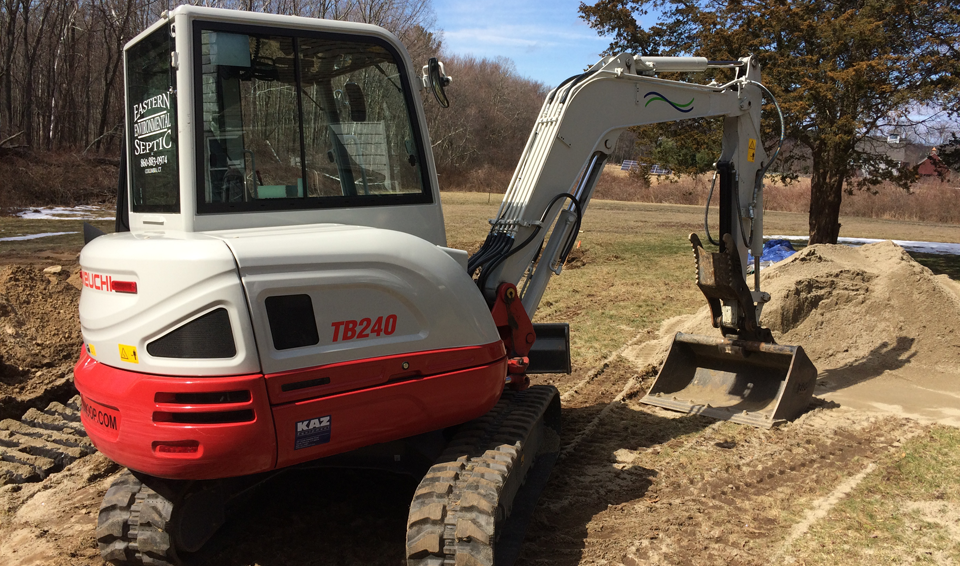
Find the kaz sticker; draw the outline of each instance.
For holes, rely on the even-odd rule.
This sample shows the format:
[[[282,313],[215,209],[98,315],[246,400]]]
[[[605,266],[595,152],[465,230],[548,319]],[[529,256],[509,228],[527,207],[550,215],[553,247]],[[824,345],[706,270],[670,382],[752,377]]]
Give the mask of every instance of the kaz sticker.
[[[298,450],[329,442],[331,435],[331,416],[328,415],[296,422],[295,443],[294,449]]]

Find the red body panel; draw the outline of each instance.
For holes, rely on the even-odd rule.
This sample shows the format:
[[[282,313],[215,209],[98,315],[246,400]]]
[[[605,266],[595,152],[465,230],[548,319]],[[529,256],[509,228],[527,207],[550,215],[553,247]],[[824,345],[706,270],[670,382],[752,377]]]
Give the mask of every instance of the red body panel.
[[[354,390],[377,386],[388,382],[441,374],[490,364],[504,357],[506,352],[502,342],[485,345],[390,356],[333,364],[317,367],[266,375],[267,385],[270,401],[274,405],[334,394],[349,390]],[[304,385],[313,380],[327,382],[322,384],[291,389],[291,386]]]
[[[363,447],[451,426],[483,415],[495,405],[503,390],[506,371],[506,358],[485,366],[413,380],[387,384],[382,386],[274,407],[279,452],[278,468]],[[329,416],[328,441],[296,450],[297,422]]]
[[[502,393],[507,362],[501,341],[488,345],[386,357],[270,375],[189,378],[157,376],[118,369],[101,364],[83,352],[75,370],[75,383],[86,405],[81,419],[95,446],[109,458],[129,468],[155,476],[174,479],[211,479],[251,474],[450,426],[478,417],[492,408]],[[317,428],[324,416],[326,429]],[[362,388],[343,392],[349,386]]]
[[[117,369],[97,362],[84,351],[75,369],[75,384],[85,403],[94,403],[116,411],[122,416],[118,434],[112,434],[101,425],[91,420],[87,412],[81,413],[83,425],[97,448],[109,458],[129,468],[159,477],[175,479],[209,479],[244,475],[272,469],[276,462],[276,438],[263,375],[210,378],[179,378],[158,376]],[[252,422],[216,424],[184,424],[154,420],[156,414],[215,412],[251,409],[254,413]],[[158,393],[211,393],[249,390],[251,399],[245,403],[215,404],[157,403]],[[182,443],[190,440],[199,442],[199,449],[192,453],[162,453],[155,450],[158,442]]]

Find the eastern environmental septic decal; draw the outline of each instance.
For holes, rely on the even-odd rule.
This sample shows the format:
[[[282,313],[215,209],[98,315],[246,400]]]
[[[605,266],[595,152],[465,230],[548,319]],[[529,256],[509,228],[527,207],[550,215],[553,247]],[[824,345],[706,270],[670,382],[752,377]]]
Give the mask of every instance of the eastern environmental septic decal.
[[[162,166],[168,162],[169,155],[151,155],[160,152],[173,149],[170,94],[166,92],[149,98],[138,104],[133,105],[132,109],[134,117],[134,155],[139,157],[139,167],[147,174],[162,172]],[[152,154],[148,156],[140,157],[146,154]]]
[[[644,107],[648,106],[651,102],[658,101],[662,101],[667,103],[675,109],[681,112],[686,113],[692,111],[693,109],[692,105],[695,99],[693,98],[688,102],[684,104],[678,104],[668,99],[663,95],[654,91],[651,91],[644,95],[644,98],[653,96],[653,98],[649,98],[645,104]]]

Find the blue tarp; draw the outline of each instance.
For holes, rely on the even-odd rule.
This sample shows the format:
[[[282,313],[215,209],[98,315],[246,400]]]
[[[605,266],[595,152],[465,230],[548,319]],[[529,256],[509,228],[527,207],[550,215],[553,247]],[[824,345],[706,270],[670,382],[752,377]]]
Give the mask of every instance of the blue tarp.
[[[762,255],[760,257],[762,268],[766,262],[774,263],[783,260],[797,252],[789,241],[784,239],[771,239],[764,243]],[[748,263],[753,264],[753,256],[748,251]]]

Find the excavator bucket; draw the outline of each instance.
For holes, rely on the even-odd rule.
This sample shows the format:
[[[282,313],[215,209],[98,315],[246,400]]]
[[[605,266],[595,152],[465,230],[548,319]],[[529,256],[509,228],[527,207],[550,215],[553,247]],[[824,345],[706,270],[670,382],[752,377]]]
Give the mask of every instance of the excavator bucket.
[[[699,414],[763,428],[794,418],[804,411],[811,399],[818,371],[800,346],[795,346],[677,333],[662,368],[649,392],[641,402],[690,414]]]

